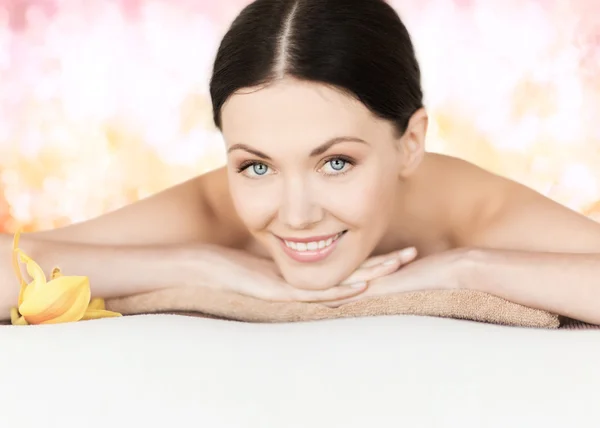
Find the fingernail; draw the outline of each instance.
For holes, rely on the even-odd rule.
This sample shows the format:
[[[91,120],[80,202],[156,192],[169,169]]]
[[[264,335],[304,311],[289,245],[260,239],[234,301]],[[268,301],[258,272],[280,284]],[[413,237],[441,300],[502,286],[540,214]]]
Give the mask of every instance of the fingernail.
[[[399,257],[403,259],[407,258],[412,257],[416,254],[416,250],[417,251],[415,247],[410,247],[400,251],[399,256]]]
[[[358,282],[349,284],[350,287],[358,289],[363,288],[367,285],[367,282],[363,281],[364,282]]]
[[[402,261],[413,257],[416,253],[416,248],[414,247],[410,247],[402,250],[398,252],[396,257],[392,259],[388,260],[383,263],[384,266],[390,266]]]

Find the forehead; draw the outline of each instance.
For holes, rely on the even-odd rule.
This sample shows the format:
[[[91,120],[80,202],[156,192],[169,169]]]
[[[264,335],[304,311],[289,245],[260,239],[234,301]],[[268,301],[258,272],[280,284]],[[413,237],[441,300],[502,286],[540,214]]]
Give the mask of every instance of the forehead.
[[[351,135],[365,137],[378,126],[374,115],[359,101],[340,91],[322,84],[285,79],[262,88],[247,89],[232,95],[222,108],[223,135],[228,144],[242,142],[253,144],[280,141],[293,142],[300,139],[305,142],[320,143],[326,139],[341,135]]]

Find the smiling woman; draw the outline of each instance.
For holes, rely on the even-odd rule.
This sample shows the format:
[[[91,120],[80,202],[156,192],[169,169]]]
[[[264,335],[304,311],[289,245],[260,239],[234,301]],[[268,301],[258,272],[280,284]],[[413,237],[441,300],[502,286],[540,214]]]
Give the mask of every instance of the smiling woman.
[[[395,126],[387,120],[379,118],[361,103],[343,92],[306,79],[285,77],[274,81],[259,90],[248,93],[232,93],[223,107],[222,127],[229,154],[228,178],[230,193],[239,216],[255,240],[264,247],[277,263],[286,279],[297,286],[309,288],[326,288],[340,282],[371,254],[387,232],[393,216],[397,215],[396,198],[401,176],[410,162],[403,148],[406,141],[398,137]],[[425,115],[417,115],[421,127],[424,132]],[[337,73],[334,68],[331,80],[335,80]],[[212,85],[220,84],[216,76]],[[237,141],[245,141],[243,147]]]
[[[256,0],[241,12],[223,38],[215,60],[210,88],[214,121],[223,134],[228,154],[227,166],[96,219],[57,230],[23,236],[23,247],[45,267],[64,262],[63,270],[88,275],[97,297],[111,297],[189,283],[202,287],[217,287],[267,300],[326,302],[333,307],[351,300],[407,291],[447,288],[470,288],[493,294],[515,302],[600,324],[600,225],[519,184],[458,159],[426,152],[425,144],[429,117],[423,105],[419,66],[409,34],[394,9],[382,0]],[[16,296],[0,292],[1,306],[8,306]],[[0,266],[3,275],[11,269]]]

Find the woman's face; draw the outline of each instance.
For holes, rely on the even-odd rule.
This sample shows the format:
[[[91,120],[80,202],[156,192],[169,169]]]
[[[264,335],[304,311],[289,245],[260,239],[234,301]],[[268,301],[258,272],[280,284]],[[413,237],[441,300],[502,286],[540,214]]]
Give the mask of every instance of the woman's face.
[[[361,103],[337,90],[318,84],[286,79],[268,86],[240,92],[229,98],[222,110],[223,133],[228,153],[228,174],[230,190],[238,214],[252,235],[270,252],[287,282],[299,288],[322,289],[336,285],[345,279],[369,256],[386,232],[393,217],[403,162],[402,142],[389,122],[377,118]]]

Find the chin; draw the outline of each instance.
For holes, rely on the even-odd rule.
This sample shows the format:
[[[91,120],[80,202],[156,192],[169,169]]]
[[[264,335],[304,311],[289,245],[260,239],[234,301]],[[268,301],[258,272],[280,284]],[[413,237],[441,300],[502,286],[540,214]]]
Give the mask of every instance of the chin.
[[[332,252],[324,258],[319,259],[318,255],[300,258],[292,254],[277,241],[270,249],[271,254],[286,282],[296,288],[308,290],[323,290],[335,287],[351,275],[362,262],[365,257],[351,249],[361,247],[353,241],[358,237],[344,232]]]
[[[319,275],[319,277],[315,277],[315,275],[299,274],[295,272],[293,273],[283,274],[284,279],[291,285],[299,289],[310,290],[325,290],[338,285],[342,280],[335,278],[328,278],[323,275]]]
[[[325,290],[337,286],[354,272],[356,268],[345,263],[333,262],[328,263],[300,266],[291,266],[287,263],[279,266],[283,277],[287,283],[299,289],[312,290]]]

